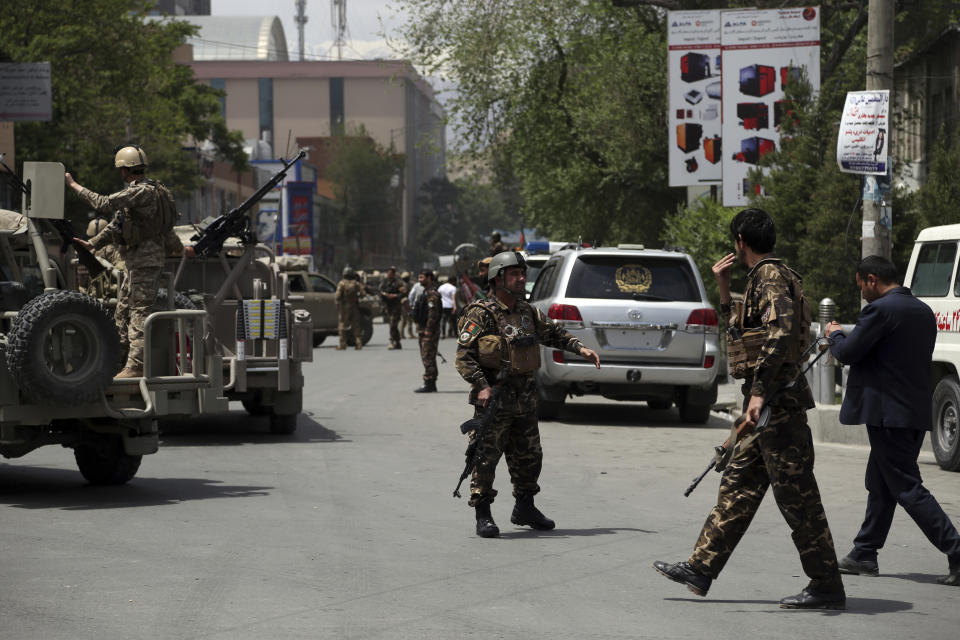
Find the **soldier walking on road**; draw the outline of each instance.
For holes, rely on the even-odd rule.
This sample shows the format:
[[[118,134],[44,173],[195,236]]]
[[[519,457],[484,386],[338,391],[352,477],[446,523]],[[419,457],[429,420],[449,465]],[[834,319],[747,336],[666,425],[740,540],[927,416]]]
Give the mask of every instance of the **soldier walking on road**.
[[[107,196],[90,191],[75,181],[69,172],[65,174],[66,185],[76,191],[82,201],[99,212],[113,215],[111,222],[89,241],[75,237],[74,242],[94,252],[111,245],[117,250],[126,270],[126,276],[119,290],[115,318],[122,344],[128,351],[126,364],[117,378],[141,377],[144,373],[144,324],[156,300],[161,272],[166,254],[177,249],[171,245],[172,230],[177,216],[176,205],[168,189],[160,183],[144,177],[147,161],[146,153],[138,145],[128,145],[116,150],[115,165],[127,186],[123,190]]]
[[[401,335],[399,327],[402,314],[402,301],[406,299],[407,290],[403,282],[397,277],[396,267],[390,266],[386,273],[386,277],[380,286],[380,295],[383,303],[385,314],[389,324],[390,344],[389,349],[401,349]]]
[[[362,328],[359,301],[364,294],[365,288],[352,268],[348,266],[344,268],[341,279],[338,284],[335,294],[335,300],[338,312],[338,321],[339,343],[336,350],[345,350],[348,328],[352,327],[356,350],[361,350],[363,345],[362,338]]]
[[[792,531],[792,537],[810,584],[800,593],[780,600],[781,609],[845,609],[845,596],[834,545],[813,472],[814,454],[811,432],[806,420],[806,410],[815,406],[806,378],[798,375],[810,315],[799,276],[771,254],[775,244],[774,222],[764,210],[746,208],[733,218],[730,229],[736,249],[712,266],[721,298],[721,312],[731,328],[731,357],[735,347],[746,352],[746,365],[734,375],[743,378],[744,408],[748,429],[757,423],[766,398],[783,389],[779,402],[772,407],[768,428],[749,446],[734,454],[722,475],[717,504],[709,514],[689,560],[672,564],[655,561],[656,570],[671,580],[684,584],[695,594],[704,596],[727,562],[756,513],[768,487],[772,487],[776,503]],[[737,260],[749,269],[743,303],[731,314],[730,269]],[[795,387],[785,386],[796,379]]]
[[[473,471],[469,506],[475,508],[477,535],[488,538],[500,535],[489,507],[498,493],[493,487],[495,471],[501,457],[505,455],[516,501],[511,518],[513,524],[544,530],[554,529],[555,523],[536,508],[533,497],[541,490],[537,483],[542,465],[542,452],[538,426],[535,372],[540,366],[540,351],[538,343],[579,355],[599,367],[599,356],[569,333],[549,320],[537,309],[525,302],[526,262],[519,252],[503,252],[494,257],[489,266],[490,298],[470,303],[460,320],[456,369],[471,386],[469,401],[475,408],[475,417],[482,417],[491,398],[493,384],[501,384],[499,407],[480,444],[483,460]],[[505,381],[497,382],[501,366],[509,366]],[[467,437],[476,438],[475,430]]]
[[[417,393],[437,392],[436,382],[438,375],[438,368],[436,362],[440,331],[442,305],[440,295],[436,288],[435,277],[431,270],[423,270],[420,274],[420,281],[424,291],[418,296],[414,304],[414,318],[418,326],[419,341],[422,363],[424,367],[423,386],[414,390]]]

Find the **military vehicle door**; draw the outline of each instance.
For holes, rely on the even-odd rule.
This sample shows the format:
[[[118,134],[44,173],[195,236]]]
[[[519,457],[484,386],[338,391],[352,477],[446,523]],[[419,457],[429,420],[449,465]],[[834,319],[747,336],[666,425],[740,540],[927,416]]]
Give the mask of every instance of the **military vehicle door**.
[[[311,296],[317,299],[319,303],[314,306],[322,312],[322,326],[327,327],[336,327],[338,322],[336,303],[335,298],[336,284],[324,276],[312,272],[309,276],[309,280],[311,291]]]

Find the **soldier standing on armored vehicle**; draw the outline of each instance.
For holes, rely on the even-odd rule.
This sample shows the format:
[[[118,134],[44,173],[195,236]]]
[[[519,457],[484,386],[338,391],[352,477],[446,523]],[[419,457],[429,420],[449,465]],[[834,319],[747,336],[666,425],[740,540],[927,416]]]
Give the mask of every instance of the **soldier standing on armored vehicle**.
[[[356,350],[361,350],[363,345],[362,336],[361,316],[359,302],[365,291],[365,287],[360,281],[355,271],[349,266],[344,268],[341,279],[336,288],[335,297],[338,313],[338,321],[339,343],[336,350],[344,350],[346,346],[347,333],[348,327],[352,327]]]
[[[126,365],[117,376],[123,378],[143,376],[144,324],[156,300],[161,272],[167,252],[177,250],[171,244],[172,229],[177,215],[173,197],[165,186],[144,176],[148,160],[145,153],[138,145],[126,145],[116,151],[115,164],[127,186],[123,190],[107,196],[90,191],[75,181],[69,172],[65,174],[65,183],[75,191],[83,202],[101,213],[113,214],[113,218],[108,225],[89,241],[75,238],[75,242],[94,252],[110,245],[117,250],[125,266],[126,275],[119,291],[115,319],[122,344],[128,348]]]
[[[389,324],[390,344],[389,349],[401,349],[401,336],[399,327],[402,313],[402,302],[406,297],[407,290],[404,284],[397,276],[396,266],[390,266],[386,272],[386,277],[380,285],[380,295],[383,302],[384,312]]]
[[[542,453],[538,426],[535,372],[540,366],[540,343],[577,354],[599,367],[598,355],[525,301],[526,262],[519,252],[503,252],[493,258],[489,267],[490,297],[471,303],[460,319],[456,369],[471,386],[469,401],[475,408],[475,417],[482,417],[492,396],[494,385],[499,385],[499,402],[489,427],[483,432],[480,444],[483,461],[473,469],[469,504],[476,510],[476,534],[482,537],[498,537],[499,530],[492,517],[490,506],[497,494],[493,487],[496,467],[502,455],[506,457],[516,503],[511,518],[512,523],[542,530],[554,529],[555,524],[535,507],[533,499],[540,489],[537,483],[542,465]],[[504,380],[499,375],[501,368],[507,368]],[[478,431],[470,432],[470,438],[476,438]]]

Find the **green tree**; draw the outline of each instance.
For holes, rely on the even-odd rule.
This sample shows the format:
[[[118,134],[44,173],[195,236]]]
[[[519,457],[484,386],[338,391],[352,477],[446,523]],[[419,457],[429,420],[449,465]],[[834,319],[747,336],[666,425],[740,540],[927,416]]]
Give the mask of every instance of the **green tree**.
[[[341,217],[341,231],[348,244],[348,261],[359,265],[367,260],[370,251],[391,254],[399,251],[398,240],[400,217],[399,179],[402,174],[404,158],[391,147],[385,148],[369,137],[365,128],[361,125],[349,128],[346,134],[334,136],[331,148],[332,162],[327,166],[326,176],[333,184],[334,193],[343,206]]]
[[[171,53],[196,29],[184,21],[146,19],[146,10],[153,4],[139,0],[38,0],[5,4],[0,14],[0,62],[51,62],[53,121],[16,123],[17,160],[60,161],[86,186],[101,192],[113,192],[120,186],[112,160],[115,146],[133,140],[145,148],[150,162],[150,173],[176,191],[192,190],[200,181],[195,162],[182,148],[197,141],[212,140],[221,158],[231,162],[237,172],[248,168],[241,132],[228,132],[219,101],[223,93],[197,82],[190,67],[174,63]]]

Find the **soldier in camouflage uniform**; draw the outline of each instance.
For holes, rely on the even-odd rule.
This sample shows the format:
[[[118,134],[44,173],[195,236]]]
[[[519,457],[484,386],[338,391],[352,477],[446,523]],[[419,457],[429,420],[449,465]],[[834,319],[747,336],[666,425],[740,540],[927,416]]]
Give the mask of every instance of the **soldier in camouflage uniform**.
[[[423,386],[414,390],[417,393],[437,392],[436,382],[438,375],[438,370],[436,361],[440,332],[442,305],[441,297],[436,287],[436,280],[432,271],[425,270],[420,273],[422,277],[421,281],[424,291],[418,297],[414,305],[414,313],[418,328],[420,350],[422,363],[424,367]]]
[[[352,327],[356,350],[361,350],[363,345],[361,316],[359,302],[365,291],[365,286],[360,282],[359,278],[352,268],[348,266],[343,270],[342,277],[337,286],[335,294],[335,300],[338,312],[338,321],[339,343],[336,350],[345,350],[348,328]]]
[[[402,303],[406,298],[407,291],[405,285],[397,276],[396,267],[392,266],[387,269],[386,277],[380,286],[380,294],[383,304],[385,316],[389,324],[390,344],[389,349],[401,349],[401,335],[399,326],[403,312]]]
[[[722,570],[755,515],[768,487],[772,487],[774,498],[789,527],[810,584],[800,593],[780,600],[780,608],[845,609],[845,595],[833,542],[813,471],[814,453],[811,433],[806,420],[806,410],[814,406],[812,395],[804,377],[799,375],[804,315],[808,314],[799,276],[771,255],[775,242],[774,223],[766,211],[747,208],[736,215],[730,225],[737,252],[724,257],[713,268],[721,296],[721,311],[730,325],[755,337],[755,352],[747,349],[748,363],[742,388],[748,429],[757,423],[765,399],[794,379],[798,384],[784,392],[772,408],[769,425],[754,442],[734,454],[722,476],[717,504],[708,516],[689,560],[672,564],[657,561],[653,566],[669,579],[685,584],[697,595],[705,596],[712,582]],[[742,310],[731,316],[730,269],[737,259],[749,269]]]
[[[577,354],[599,366],[598,355],[525,301],[526,263],[519,252],[505,252],[494,257],[489,267],[490,297],[469,304],[460,320],[456,367],[461,376],[471,385],[469,401],[475,408],[475,418],[483,416],[494,386],[499,384],[500,404],[480,444],[484,460],[472,472],[470,505],[476,509],[476,535],[495,538],[500,532],[492,517],[490,506],[497,494],[493,486],[496,467],[502,455],[506,457],[516,502],[511,518],[511,523],[547,530],[556,525],[535,507],[533,499],[540,489],[537,482],[543,465],[537,415],[537,392],[534,374],[540,365],[540,344]],[[509,367],[502,382],[497,380],[502,367]],[[473,440],[476,431],[467,435]]]
[[[401,275],[401,279],[406,293],[401,300],[401,320],[399,329],[402,338],[414,338],[418,337],[414,333],[414,323],[412,317],[412,306],[410,300],[410,272],[404,271]]]
[[[111,279],[105,282],[101,279],[96,282],[92,281],[88,269],[82,264],[77,264],[77,286],[79,290],[93,297],[104,298],[117,296],[116,280]],[[108,261],[122,274],[124,270],[123,263],[118,250],[112,245],[107,245],[93,253],[96,257]],[[87,239],[91,239],[106,227],[108,223],[104,218],[93,218],[86,228]]]
[[[65,174],[66,185],[76,191],[82,201],[96,211],[113,214],[113,218],[108,225],[89,241],[76,238],[73,241],[95,252],[111,245],[117,250],[127,272],[119,290],[115,318],[122,342],[128,349],[127,363],[117,377],[139,377],[143,375],[144,324],[156,300],[160,277],[168,245],[176,215],[175,203],[169,191],[162,184],[144,177],[147,161],[146,154],[137,145],[127,145],[116,151],[115,164],[127,185],[125,189],[108,196],[100,195],[78,184],[69,173]]]

